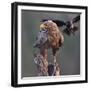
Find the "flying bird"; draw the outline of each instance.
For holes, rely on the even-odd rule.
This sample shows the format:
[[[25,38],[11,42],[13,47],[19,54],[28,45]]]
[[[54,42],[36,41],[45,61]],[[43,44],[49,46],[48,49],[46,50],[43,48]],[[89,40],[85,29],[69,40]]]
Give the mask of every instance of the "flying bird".
[[[73,24],[76,23],[80,20],[80,15],[79,15],[77,16],[71,20],[69,21],[56,20],[54,20],[52,19],[53,22],[57,24],[58,28],[59,27],[65,26],[65,29],[62,31],[68,35],[74,34],[78,29],[78,27]],[[42,19],[42,22],[48,21],[48,19]]]

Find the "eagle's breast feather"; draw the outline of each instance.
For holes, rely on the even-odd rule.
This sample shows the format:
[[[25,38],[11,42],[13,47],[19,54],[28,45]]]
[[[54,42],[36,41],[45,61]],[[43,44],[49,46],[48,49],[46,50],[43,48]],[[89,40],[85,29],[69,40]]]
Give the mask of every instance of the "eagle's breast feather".
[[[58,27],[55,23],[50,21],[51,22],[48,22],[47,26],[48,24],[48,33],[49,35],[48,36],[49,42],[51,46],[51,47],[55,48],[59,48],[63,43],[64,42],[64,38],[61,32]]]

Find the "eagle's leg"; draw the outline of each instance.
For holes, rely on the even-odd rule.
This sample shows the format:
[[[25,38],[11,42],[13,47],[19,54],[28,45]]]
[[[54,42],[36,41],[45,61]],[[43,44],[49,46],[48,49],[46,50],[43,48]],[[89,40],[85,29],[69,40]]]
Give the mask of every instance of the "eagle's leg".
[[[52,49],[53,54],[54,64],[56,63],[56,49]]]
[[[54,60],[54,63],[56,63],[56,56],[57,55],[53,56]]]

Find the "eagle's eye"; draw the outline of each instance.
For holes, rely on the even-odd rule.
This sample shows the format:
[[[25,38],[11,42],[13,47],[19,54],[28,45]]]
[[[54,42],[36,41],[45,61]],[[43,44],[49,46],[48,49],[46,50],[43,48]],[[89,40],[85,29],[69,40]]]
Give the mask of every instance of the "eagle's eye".
[[[48,26],[47,23],[43,24],[47,27]]]

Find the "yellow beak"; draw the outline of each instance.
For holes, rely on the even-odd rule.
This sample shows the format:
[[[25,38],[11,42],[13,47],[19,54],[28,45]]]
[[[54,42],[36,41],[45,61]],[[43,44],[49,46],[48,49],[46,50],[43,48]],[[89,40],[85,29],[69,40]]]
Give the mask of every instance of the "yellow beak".
[[[45,25],[43,24],[40,25],[40,30],[41,30],[45,29]]]

